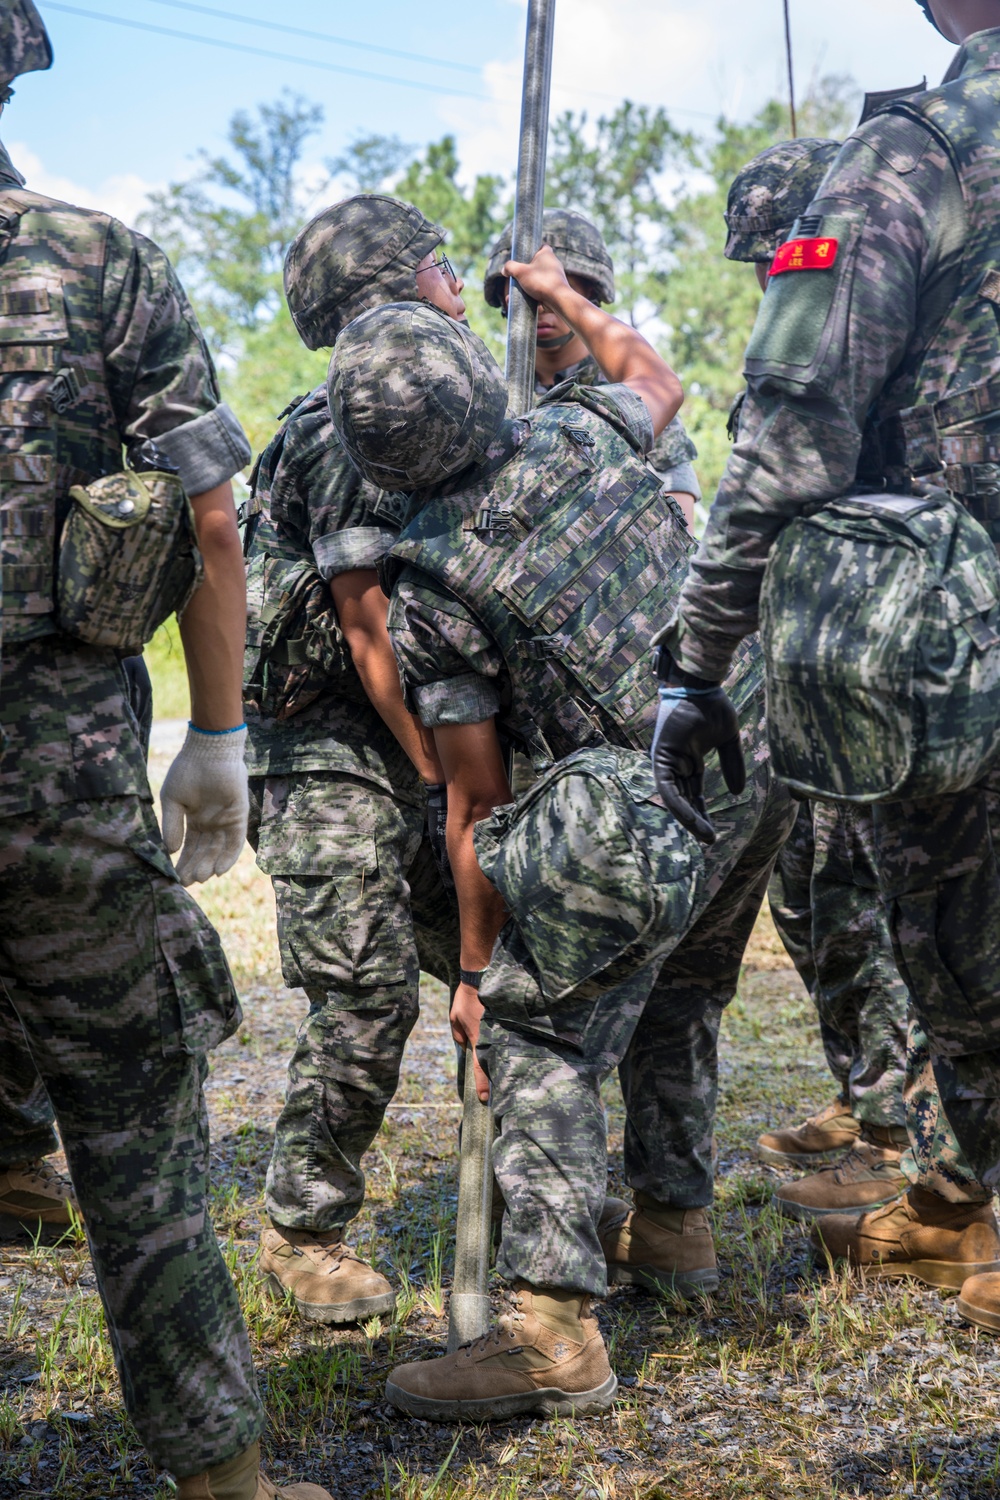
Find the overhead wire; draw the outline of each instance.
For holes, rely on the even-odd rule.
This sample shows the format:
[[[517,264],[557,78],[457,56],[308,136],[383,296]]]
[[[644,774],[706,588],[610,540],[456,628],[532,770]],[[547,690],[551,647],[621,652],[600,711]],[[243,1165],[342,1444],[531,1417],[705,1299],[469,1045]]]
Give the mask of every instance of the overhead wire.
[[[445,85],[434,84],[404,77],[384,74],[318,59],[289,54],[247,44],[161,26],[60,3],[56,0],[46,0],[46,10],[57,11],[87,19],[103,21],[135,30],[201,43],[219,48],[280,61],[290,62],[322,70],[434,93],[486,101],[486,95]]]
[[[482,103],[516,103],[512,95],[509,99],[396,75],[389,75],[314,58],[280,52],[248,44],[96,11],[65,3],[61,0],[45,0],[47,10],[52,10],[87,19],[101,21],[130,29],[208,45],[220,49],[301,65],[335,73],[442,95],[472,99]],[[719,117],[715,113],[675,105],[670,112],[714,121]],[[618,99],[617,95],[578,87],[575,92],[591,97],[612,100]],[[228,12],[228,18],[241,22],[250,18]],[[154,0],[154,3],[180,4],[182,0]],[[209,11],[209,7],[190,5],[183,8]],[[266,23],[280,30],[291,30],[276,23]],[[469,65],[469,71],[478,72],[476,68]],[[339,40],[332,37],[324,38],[331,41]],[[215,11],[220,16],[227,13]],[[638,105],[644,101],[633,100]]]
[[[151,2],[172,8],[242,23],[261,28],[365,51],[465,72],[478,75],[480,70],[476,65],[382,46],[363,41],[258,18],[242,13],[196,3],[191,0],[151,0]]]

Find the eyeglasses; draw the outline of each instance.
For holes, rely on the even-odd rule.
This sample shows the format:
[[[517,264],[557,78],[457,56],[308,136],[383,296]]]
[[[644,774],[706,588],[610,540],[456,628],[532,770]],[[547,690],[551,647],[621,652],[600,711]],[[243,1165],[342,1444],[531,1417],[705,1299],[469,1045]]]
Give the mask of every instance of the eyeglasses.
[[[431,263],[430,265],[418,268],[416,275],[436,268],[440,268],[446,278],[452,281],[458,281],[457,274],[453,265],[447,255],[442,253],[440,259]]]

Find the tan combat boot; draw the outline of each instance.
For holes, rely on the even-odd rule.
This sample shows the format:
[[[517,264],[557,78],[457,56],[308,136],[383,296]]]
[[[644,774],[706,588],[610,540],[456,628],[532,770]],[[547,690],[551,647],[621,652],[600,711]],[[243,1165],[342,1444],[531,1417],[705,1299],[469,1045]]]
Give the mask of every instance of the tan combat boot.
[[[69,1227],[71,1220],[70,1210],[79,1212],[70,1180],[43,1158],[32,1162],[8,1167],[0,1171],[0,1217],[12,1218],[29,1227],[43,1224]]]
[[[177,1480],[177,1500],[334,1500],[326,1489],[310,1483],[296,1483],[279,1488],[260,1472],[260,1445],[256,1443],[237,1457],[194,1476]]]
[[[376,1315],[393,1313],[396,1295],[387,1280],[359,1258],[339,1237],[336,1231],[320,1234],[298,1229],[271,1227],[262,1233],[259,1270],[271,1290],[281,1299],[289,1291],[300,1315],[308,1321],[335,1324],[363,1321]]]
[[[840,1161],[826,1166],[794,1183],[786,1184],[775,1193],[775,1203],[783,1215],[800,1220],[835,1214],[858,1214],[893,1200],[906,1190],[907,1182],[900,1168],[902,1154],[908,1143],[905,1127],[865,1127],[865,1138],[856,1142]]]
[[[532,1413],[548,1416],[590,1415],[609,1407],[618,1388],[588,1295],[561,1289],[533,1288],[519,1282],[506,1298],[508,1306],[495,1330],[441,1358],[396,1367],[387,1381],[386,1397],[396,1408],[423,1419],[479,1422]]]
[[[959,1313],[965,1320],[985,1329],[1000,1332],[1000,1272],[994,1271],[971,1276],[964,1282],[956,1305]]]
[[[1000,1271],[1000,1231],[990,1202],[953,1204],[928,1191],[914,1187],[898,1200],[859,1217],[831,1215],[817,1222],[812,1232],[813,1244],[836,1259],[845,1259],[877,1278],[914,1277],[932,1286],[959,1288],[979,1273]]]
[[[720,1283],[713,1237],[705,1208],[673,1209],[653,1204],[651,1199],[639,1204],[637,1194],[637,1206],[631,1209],[623,1200],[607,1197],[598,1226],[598,1235],[606,1258],[609,1283],[639,1285],[657,1293],[698,1294],[715,1290]]]
[[[816,1114],[807,1118],[800,1127],[767,1132],[758,1139],[757,1152],[760,1160],[774,1164],[796,1166],[808,1169],[848,1150],[860,1134],[861,1126],[851,1113],[848,1105],[838,1099]]]

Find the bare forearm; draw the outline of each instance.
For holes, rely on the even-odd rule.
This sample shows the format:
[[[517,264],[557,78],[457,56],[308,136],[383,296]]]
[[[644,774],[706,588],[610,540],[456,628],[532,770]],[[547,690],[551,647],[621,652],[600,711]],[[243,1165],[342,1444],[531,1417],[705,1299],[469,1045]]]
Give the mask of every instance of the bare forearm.
[[[400,685],[397,665],[387,636],[383,648],[362,632],[346,633],[353,660],[366,692],[374,707],[404,750],[424,781],[435,784],[443,781],[443,773],[435,750],[433,736],[405,706]]]
[[[202,729],[225,730],[243,723],[242,680],[246,617],[246,595],[244,565],[231,484],[227,482],[192,499],[198,542],[204,565],[204,580],[184,611],[179,623],[190,688],[192,722]]]
[[[370,701],[411,760],[424,781],[439,784],[444,778],[434,745],[433,735],[405,707],[397,666],[387,628],[388,601],[382,592],[374,568],[353,569],[333,577],[330,586],[339,619],[356,669]]]
[[[559,288],[545,300],[568,323],[584,342],[609,381],[628,385],[639,393],[649,406],[656,436],[677,415],[683,400],[683,390],[679,380],[638,332],[607,314],[568,285]]]
[[[489,964],[495,941],[506,918],[506,910],[501,896],[483,874],[476,858],[473,842],[474,821],[458,820],[453,816],[450,799],[447,835],[448,852],[459,905],[461,936],[461,965],[470,970],[484,970]]]

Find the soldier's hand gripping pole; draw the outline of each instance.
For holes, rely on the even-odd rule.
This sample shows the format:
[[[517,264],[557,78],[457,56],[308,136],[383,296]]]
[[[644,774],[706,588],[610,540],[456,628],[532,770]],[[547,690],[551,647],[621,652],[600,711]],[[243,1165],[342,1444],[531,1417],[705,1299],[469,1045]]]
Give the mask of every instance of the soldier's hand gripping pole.
[[[488,1282],[493,1174],[491,1164],[491,1153],[495,1127],[491,1105],[478,1100],[471,1048],[466,1048],[465,1062],[454,1278],[449,1308],[448,1352],[452,1352],[461,1344],[477,1338],[486,1332],[489,1322]]]
[[[556,0],[529,0],[512,245],[512,259],[522,262],[530,261],[541,243],[551,73]],[[533,404],[537,306],[513,281],[510,286],[506,359],[506,373],[513,411],[527,411]]]

